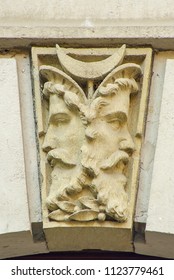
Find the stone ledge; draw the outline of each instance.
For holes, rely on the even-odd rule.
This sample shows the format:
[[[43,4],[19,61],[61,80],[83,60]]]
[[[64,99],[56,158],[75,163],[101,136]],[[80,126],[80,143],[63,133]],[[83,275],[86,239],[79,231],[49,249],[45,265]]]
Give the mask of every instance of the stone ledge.
[[[153,48],[167,50],[174,50],[174,30],[173,26],[116,26],[114,25],[109,27],[104,26],[100,27],[92,27],[88,28],[82,27],[77,26],[77,27],[72,26],[71,28],[67,27],[58,27],[54,26],[50,27],[24,27],[8,26],[0,27],[0,39],[1,49],[21,48],[29,48],[32,46],[55,46],[56,43],[66,47],[92,47],[103,46],[112,47],[116,45],[120,45],[125,44],[128,46],[152,46]]]

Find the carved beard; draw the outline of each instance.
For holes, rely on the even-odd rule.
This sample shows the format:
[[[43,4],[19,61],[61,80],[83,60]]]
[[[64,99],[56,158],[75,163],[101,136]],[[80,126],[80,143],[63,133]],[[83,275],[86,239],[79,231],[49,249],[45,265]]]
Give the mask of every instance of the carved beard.
[[[123,151],[119,150],[113,153],[105,160],[101,158],[101,154],[98,153],[100,149],[96,149],[91,145],[89,144],[82,147],[82,164],[85,172],[91,179],[90,185],[92,190],[96,193],[96,197],[101,209],[104,212],[113,219],[119,222],[123,222],[127,219],[128,211],[128,196],[125,190],[127,179],[124,174],[125,165],[128,161],[129,157],[127,153]]]
[[[51,166],[54,166],[59,163],[65,165],[67,168],[75,166],[78,162],[78,156],[74,154],[70,157],[69,153],[65,150],[60,148],[56,148],[48,152],[47,157],[48,161],[49,161]]]
[[[127,163],[129,159],[129,155],[125,152],[121,150],[112,153],[107,159],[103,158],[100,149],[97,149],[94,145],[94,147],[89,144],[82,146],[82,165],[87,174],[88,174],[93,177],[96,177],[101,171],[99,170],[106,170],[116,168],[119,172],[123,173],[125,164]]]
[[[122,222],[126,220],[127,219],[128,211],[128,197],[125,188],[127,181],[126,177],[122,174],[118,173],[112,174],[114,173],[110,173],[104,172],[103,171],[95,178],[94,178],[92,182],[93,186],[97,191],[97,199],[99,203],[102,206],[100,206],[107,215],[113,219],[119,221],[117,222]]]
[[[82,153],[82,158],[81,162],[83,167],[85,171],[89,176],[94,177],[98,175],[100,171],[99,164],[99,155],[97,150],[95,150],[93,146],[89,144],[90,145],[83,145],[81,149]]]
[[[70,158],[69,154],[65,150],[57,148],[50,151],[47,156],[48,160],[53,168],[53,170],[51,174],[51,182],[50,191],[48,196],[46,200],[47,208],[51,211],[58,209],[57,205],[58,201],[67,200],[69,200],[69,194],[74,193],[72,192],[77,193],[81,191],[82,189],[77,179],[81,173],[81,166],[77,164],[78,160],[76,156]]]

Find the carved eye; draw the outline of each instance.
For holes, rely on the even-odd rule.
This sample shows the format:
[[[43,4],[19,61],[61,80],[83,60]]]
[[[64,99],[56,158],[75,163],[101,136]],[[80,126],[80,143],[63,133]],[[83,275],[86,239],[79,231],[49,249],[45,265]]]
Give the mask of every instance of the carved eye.
[[[121,120],[117,119],[111,119],[113,120],[108,120],[108,122],[113,129],[119,129],[120,128],[122,123]]]
[[[55,125],[61,125],[66,124],[70,122],[70,116],[66,114],[55,114],[57,115],[53,115],[50,121]]]
[[[58,125],[65,124],[69,123],[70,119],[62,118],[58,118],[54,120],[54,123]]]

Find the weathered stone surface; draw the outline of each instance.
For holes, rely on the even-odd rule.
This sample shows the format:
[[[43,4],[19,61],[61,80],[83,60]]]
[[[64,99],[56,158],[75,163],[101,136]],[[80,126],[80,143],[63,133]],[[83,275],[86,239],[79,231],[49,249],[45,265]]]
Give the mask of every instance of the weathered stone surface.
[[[159,118],[162,98],[163,90],[163,84],[164,80],[165,70],[166,57],[172,57],[172,53],[166,52],[162,52],[155,55],[153,66],[153,72],[150,91],[147,119],[146,122],[146,130],[142,148],[141,157],[141,163],[140,174],[139,187],[138,191],[136,208],[134,220],[138,223],[146,223],[150,193],[151,184],[154,159],[155,150],[158,132],[159,124]]]
[[[164,240],[161,244],[161,255],[165,256],[163,255],[174,257],[174,237],[174,220],[173,216],[174,210],[174,192],[173,165],[172,165],[174,150],[174,145],[173,141],[174,137],[174,106],[173,108],[174,101],[174,97],[173,92],[174,88],[173,84],[174,68],[174,60],[168,59],[166,63],[165,75],[163,89],[163,93],[161,107],[159,123],[158,135],[155,154],[153,171],[152,176],[151,190],[148,210],[148,214],[145,237],[146,235],[146,242],[149,243],[155,244],[155,238],[159,244],[160,239],[158,241],[158,233],[164,235]],[[173,242],[168,243],[167,237],[173,234]],[[169,245],[165,252],[165,243]],[[159,245],[158,246],[159,251]]]
[[[113,46],[117,44],[141,45],[150,45],[158,49],[173,49],[174,41],[174,30],[173,26],[174,10],[174,4],[172,0],[150,1],[146,1],[130,0],[126,1],[104,0],[96,0],[95,2],[90,0],[87,5],[85,0],[75,2],[75,0],[62,1],[62,0],[43,1],[39,0],[35,4],[35,1],[25,1],[21,2],[18,0],[14,2],[10,0],[2,2],[0,13],[0,38],[1,48],[24,47],[33,45],[46,46],[53,46],[57,43],[61,45],[73,45],[81,47],[81,44],[88,46],[106,46],[108,45]]]
[[[25,166],[22,134],[21,117],[19,94],[19,88],[17,71],[16,58],[4,58],[0,57],[0,87],[1,91],[0,98],[0,117],[1,123],[0,127],[1,131],[0,136],[0,141],[1,145],[0,150],[1,157],[0,168],[0,213],[1,217],[0,222],[0,257],[2,258],[26,254],[30,254],[42,252],[46,252],[45,243],[34,244],[31,229],[31,225],[29,213],[29,206],[31,206],[31,213],[33,205],[28,203],[27,193],[27,183],[30,182],[26,180],[25,167],[30,168],[32,164],[31,163]],[[20,56],[19,60],[24,63],[25,58]],[[30,144],[31,136],[28,140],[28,150]],[[27,136],[29,132],[24,130]],[[28,158],[26,159],[31,160],[27,153]],[[31,218],[34,222],[33,214]],[[27,123],[27,119],[23,122]],[[24,64],[22,69],[25,69]],[[31,188],[29,183],[28,188]]]
[[[24,157],[22,135],[21,120],[19,98],[18,78],[17,77],[16,61],[14,58],[4,59],[0,58],[0,63],[0,86],[1,90],[0,99],[1,97],[0,108],[1,132],[0,134],[1,152],[0,171],[1,170],[0,182],[1,202],[1,221],[0,225],[1,229],[1,233],[21,231],[31,228],[30,227],[28,212],[28,208],[27,193],[25,172]]]
[[[85,223],[83,227],[78,222],[74,222],[70,224],[59,222],[59,227],[55,221],[50,224],[44,224],[44,229],[46,237],[48,247],[50,251],[78,251],[86,249],[100,250],[119,251],[133,251],[132,244],[132,233],[131,228],[132,224],[130,222],[125,224],[120,224],[116,225],[110,222],[105,222],[105,226],[101,226],[101,222],[88,222],[88,224]]]
[[[66,54],[61,48],[57,46],[58,57],[62,67],[69,73],[69,76],[57,68],[50,66],[44,65],[40,67],[41,76],[45,78],[47,82],[44,83],[43,94],[49,101],[48,121],[48,126],[42,147],[47,154],[47,159],[53,170],[51,173],[51,183],[48,197],[47,198],[47,206],[50,212],[49,219],[60,221],[74,220],[83,221],[113,219],[120,222],[124,222],[128,217],[128,193],[125,189],[127,184],[126,167],[127,163],[135,148],[134,142],[128,129],[130,100],[131,93],[137,93],[139,89],[138,83],[135,81],[141,76],[141,68],[138,64],[132,63],[125,63],[118,66],[124,58],[125,46],[115,51],[113,55],[101,61],[86,62],[77,60]],[[75,81],[79,80],[88,85],[82,88],[88,87],[85,94]],[[100,81],[100,84],[95,91],[95,80]],[[75,80],[71,79],[72,76]]]
[[[126,46],[124,45],[118,50],[113,53],[113,55],[112,55],[107,58],[100,61],[94,61],[86,63],[86,62],[75,59],[66,54],[67,53],[62,50],[62,48],[57,45],[56,46],[58,59],[59,59],[61,65],[65,71],[67,73],[76,80],[79,81],[83,81],[86,79],[94,81],[95,80],[99,80],[106,76],[106,74],[110,73],[117,65],[120,65],[124,58],[125,53],[126,49]]]
[[[146,222],[145,233],[145,242],[140,242],[138,235],[135,240],[135,249],[137,253],[161,256],[169,258],[174,258],[174,222],[173,215],[174,209],[173,171],[172,160],[174,149],[173,141],[174,133],[174,125],[173,116],[174,112],[173,107],[174,102],[173,91],[174,59],[166,59],[169,58],[174,58],[174,54],[170,53],[162,53],[156,56],[156,61],[154,69],[154,76],[152,86],[152,95],[150,104],[151,104],[149,115],[149,120],[152,124],[147,127],[147,137],[156,147],[154,161],[146,170],[147,174],[143,174],[149,182],[143,185],[147,188],[151,183],[151,187],[148,191],[149,195],[149,202],[147,198],[145,205],[139,203],[139,208],[144,214],[143,221],[140,214],[137,220]],[[156,93],[159,94],[158,99],[158,103],[154,103]],[[141,195],[143,192],[142,189],[139,197],[139,201],[143,201]],[[147,161],[151,156],[150,152],[146,157]],[[159,111],[160,105],[161,102],[161,108]],[[154,127],[153,131],[150,129]],[[152,165],[153,167],[153,173],[152,170]]]
[[[70,250],[79,250],[83,248],[97,248],[100,243],[102,248],[110,250],[112,242],[113,250],[132,250],[130,242],[132,238],[132,216],[134,209],[134,204],[139,165],[139,153],[141,145],[141,137],[143,132],[145,112],[149,82],[151,59],[151,49],[136,50],[128,49],[122,65],[118,66],[107,75],[107,69],[106,74],[90,76],[96,66],[101,64],[103,58],[114,54],[115,49],[63,49],[64,56],[75,55],[80,58],[85,57],[91,64],[90,70],[86,69],[78,81],[80,85],[65,73],[66,71],[76,80],[74,73],[70,68],[69,59],[61,60],[61,66],[57,61],[55,49],[33,48],[33,73],[35,85],[35,95],[41,159],[41,172],[43,177],[42,190],[44,229],[48,245],[50,250],[63,250],[64,242],[60,245],[61,234],[69,235]],[[95,240],[97,239],[98,243],[91,245],[83,232],[81,243],[73,244],[74,237],[73,233],[77,234],[79,226],[91,235],[92,227],[96,228]],[[104,227],[111,239],[113,229],[116,234],[108,245],[104,237],[98,238]],[[139,90],[138,85],[142,62],[144,74],[141,94],[134,94]],[[125,163],[134,150],[136,146],[136,151],[133,155],[133,161],[126,167]],[[43,88],[43,96],[40,92],[39,81],[39,68],[41,76],[41,88]],[[137,63],[126,63],[131,61],[132,55]],[[110,221],[105,222],[105,220],[116,220],[115,224]],[[126,236],[124,244],[121,236]],[[89,222],[92,220],[99,220],[100,222]],[[103,75],[107,76],[102,83]],[[130,94],[134,92],[133,96],[130,100]],[[126,129],[128,123],[130,132]],[[73,58],[72,68],[75,63]],[[121,63],[121,57],[117,62]],[[95,65],[96,56],[98,58]],[[63,73],[62,68],[66,70]],[[134,147],[133,137],[135,141]]]
[[[32,91],[29,56],[27,53],[22,55],[20,54],[16,55],[15,57],[17,61],[18,77],[20,93],[19,97],[21,106],[21,112],[22,130],[24,147],[25,169],[26,175],[27,189],[29,208],[29,213],[32,230],[33,235],[35,240],[42,238],[42,225],[41,202],[41,198],[39,181],[38,162],[37,148],[35,126],[34,113]]]

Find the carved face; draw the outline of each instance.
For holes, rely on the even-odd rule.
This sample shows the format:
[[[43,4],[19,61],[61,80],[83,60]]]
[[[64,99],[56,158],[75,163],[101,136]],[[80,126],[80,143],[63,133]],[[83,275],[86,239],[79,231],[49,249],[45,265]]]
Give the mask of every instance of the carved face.
[[[44,95],[49,97],[49,111],[48,126],[43,145],[43,149],[47,154],[47,158],[53,168],[51,175],[51,184],[46,203],[48,208],[51,212],[48,216],[51,220],[61,221],[70,220],[83,221],[112,219],[122,222],[126,220],[128,215],[128,196],[126,188],[127,182],[125,164],[128,160],[134,149],[134,144],[128,129],[128,117],[130,102],[130,93],[138,91],[138,85],[132,76],[136,75],[135,70],[140,71],[140,67],[130,64],[126,64],[113,70],[104,80],[97,89],[93,93],[93,80],[89,81],[88,86],[88,90],[85,94],[78,84],[63,72],[53,67],[44,66],[43,73],[48,82],[44,83]]]
[[[97,200],[104,210],[107,215],[119,221],[125,221],[127,217],[127,213],[128,197],[125,188],[127,180],[124,174],[125,162],[127,162],[130,155],[134,149],[134,144],[127,125],[130,97],[130,90],[124,91],[120,90],[116,93],[113,93],[111,96],[99,97],[94,100],[90,107],[89,112],[86,116],[88,123],[85,133],[86,141],[82,148],[82,164],[85,168],[86,171],[93,179],[91,183],[96,191],[97,196]]]
[[[61,200],[67,196],[66,190],[68,187],[71,188],[72,184],[71,182],[76,178],[79,173],[79,165],[78,165],[80,154],[80,148],[82,144],[84,137],[84,128],[81,121],[80,117],[77,111],[69,110],[63,99],[56,94],[50,94],[49,112],[48,127],[47,132],[45,136],[44,142],[42,147],[44,151],[48,152],[47,157],[53,167],[53,170],[51,174],[51,184],[49,194],[47,198],[47,205],[50,211],[54,210],[58,208],[57,203],[60,199]]]
[[[75,166],[78,161],[79,154],[80,152],[80,148],[82,144],[84,132],[84,129],[80,118],[78,112],[74,111],[70,111],[62,98],[55,94],[50,94],[49,114],[48,127],[46,135],[44,141],[43,145],[43,149],[48,153],[48,159],[49,155],[59,160],[61,156],[62,163],[69,163]]]
[[[96,114],[91,113],[92,118],[88,117],[88,125],[86,129],[85,134],[87,140],[85,145],[82,148],[83,161],[83,165],[88,168],[92,168],[96,176],[100,169],[108,169],[112,167],[117,165],[120,161],[127,161],[129,155],[133,152],[134,148],[134,144],[131,136],[128,130],[127,123],[129,107],[129,92],[118,91],[120,92],[111,96],[99,97],[98,100],[101,105],[96,106]],[[91,103],[91,111],[94,110]],[[95,102],[97,104],[97,98]]]

